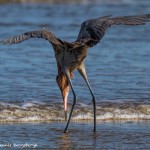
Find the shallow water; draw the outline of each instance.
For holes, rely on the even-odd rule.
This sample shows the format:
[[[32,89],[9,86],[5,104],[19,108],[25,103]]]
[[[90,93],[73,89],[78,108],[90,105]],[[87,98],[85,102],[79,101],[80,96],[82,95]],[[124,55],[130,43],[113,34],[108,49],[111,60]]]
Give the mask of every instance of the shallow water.
[[[149,25],[135,27],[119,26],[115,26],[106,32],[105,36],[98,45],[90,49],[86,62],[86,66],[89,80],[96,97],[97,103],[97,108],[98,132],[94,136],[92,130],[93,112],[90,94],[84,81],[76,71],[74,72],[75,76],[73,82],[78,99],[73,115],[72,122],[69,127],[69,133],[65,135],[62,132],[65,126],[62,100],[60,92],[55,81],[57,70],[53,50],[47,41],[40,39],[32,39],[17,45],[7,46],[0,45],[0,112],[0,135],[0,146],[5,146],[1,144],[7,144],[12,148],[20,148],[12,144],[28,144],[26,148],[32,148],[33,145],[38,148],[77,149],[150,149],[149,136],[150,138],[150,128],[148,120],[150,120],[150,83],[149,79],[150,71],[150,35],[149,37],[150,30]],[[150,2],[146,1],[123,1],[111,4],[110,2],[94,4],[62,4],[58,5],[54,4],[8,4],[0,5],[0,27],[1,39],[29,31],[47,28],[61,38],[68,41],[74,41],[78,34],[82,22],[87,19],[111,14],[115,16],[122,15],[142,14],[149,13]],[[72,95],[70,91],[69,100],[69,110],[72,103]],[[42,123],[34,123],[36,122],[44,122]]]
[[[0,128],[1,135],[0,142],[0,147],[5,146],[1,144],[7,144],[8,148],[14,148],[19,149],[23,147],[27,149],[35,148],[56,149],[66,150],[67,149],[97,149],[95,150],[104,149],[150,149],[150,133],[149,122],[145,122],[133,123],[129,122],[123,123],[119,122],[107,123],[97,123],[97,132],[94,134],[92,131],[93,126],[89,123],[71,123],[70,131],[66,134],[62,133],[65,123],[58,123],[54,122],[52,123],[29,124],[13,124],[1,125]]]

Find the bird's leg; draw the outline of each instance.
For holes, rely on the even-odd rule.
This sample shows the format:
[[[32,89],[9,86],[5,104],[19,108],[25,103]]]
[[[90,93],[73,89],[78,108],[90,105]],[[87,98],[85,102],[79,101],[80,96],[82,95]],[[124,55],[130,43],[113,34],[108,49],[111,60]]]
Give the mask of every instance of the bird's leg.
[[[88,81],[88,80],[85,68],[84,63],[82,63],[80,67],[78,69],[79,72],[86,82],[90,91],[90,92],[92,96],[93,107],[94,111],[94,130],[92,131],[96,132],[96,102],[95,97]]]
[[[65,129],[64,128],[64,133],[66,133],[68,128],[68,124],[69,125],[72,114],[74,107],[76,103],[76,96],[72,83],[70,75],[70,72],[68,68],[64,67],[63,70],[63,71],[65,74],[68,80],[71,87],[71,88],[74,98],[71,110],[69,116]]]

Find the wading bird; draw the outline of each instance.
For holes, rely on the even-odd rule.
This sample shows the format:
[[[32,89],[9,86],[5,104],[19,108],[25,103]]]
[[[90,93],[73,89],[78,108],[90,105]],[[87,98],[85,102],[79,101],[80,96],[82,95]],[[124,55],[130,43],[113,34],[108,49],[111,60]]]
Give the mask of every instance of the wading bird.
[[[92,97],[93,106],[94,112],[94,133],[96,130],[96,106],[95,97],[93,93],[89,83],[88,80],[84,63],[85,59],[87,55],[88,48],[95,46],[102,38],[104,35],[106,30],[113,25],[145,25],[145,23],[150,21],[150,14],[144,14],[146,15],[132,16],[120,16],[118,17],[106,16],[94,19],[87,20],[85,21],[81,24],[81,28],[78,36],[75,42],[70,42],[72,43],[67,42],[56,37],[53,33],[46,30],[42,30],[27,32],[23,34],[17,36],[11,37],[5,40],[2,40],[1,43],[6,44],[16,44],[22,42],[31,38],[42,38],[49,41],[53,47],[57,63],[58,73],[56,80],[61,92],[63,99],[64,105],[65,117],[67,120],[67,99],[70,87],[71,87],[72,92],[74,97],[73,102],[69,116],[66,126],[64,130],[64,134],[67,131],[75,104],[76,104],[76,96],[73,85],[71,80],[73,76],[73,71],[77,69],[86,82]]]

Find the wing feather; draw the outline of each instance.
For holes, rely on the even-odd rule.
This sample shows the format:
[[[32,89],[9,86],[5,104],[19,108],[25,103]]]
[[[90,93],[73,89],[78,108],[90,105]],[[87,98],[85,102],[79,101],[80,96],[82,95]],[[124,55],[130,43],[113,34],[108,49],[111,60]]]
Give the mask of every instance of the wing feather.
[[[150,21],[150,14],[144,14],[146,15],[132,16],[124,16],[118,17],[106,16],[98,18],[85,21],[81,24],[81,28],[78,36],[76,41],[79,42],[89,43],[88,44],[88,46],[92,46],[91,47],[97,44],[102,38],[105,34],[106,30],[113,25],[134,25],[132,26],[139,25],[144,25],[145,23]]]
[[[53,33],[46,30],[37,30],[39,31],[35,31],[27,32],[23,34],[11,37],[7,39],[0,41],[0,43],[5,44],[16,44],[22,42],[31,38],[42,38],[49,41],[50,43],[54,44],[58,45],[56,44],[61,44],[59,39],[55,37],[55,35]]]

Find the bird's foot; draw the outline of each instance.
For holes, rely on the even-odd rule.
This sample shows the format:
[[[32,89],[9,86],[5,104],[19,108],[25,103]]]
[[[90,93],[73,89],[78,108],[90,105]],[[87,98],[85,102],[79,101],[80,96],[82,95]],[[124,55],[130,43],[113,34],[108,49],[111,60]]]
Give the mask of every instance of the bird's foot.
[[[69,131],[65,129],[63,132],[63,133],[67,133]]]
[[[94,127],[93,132],[96,133],[96,129]]]

